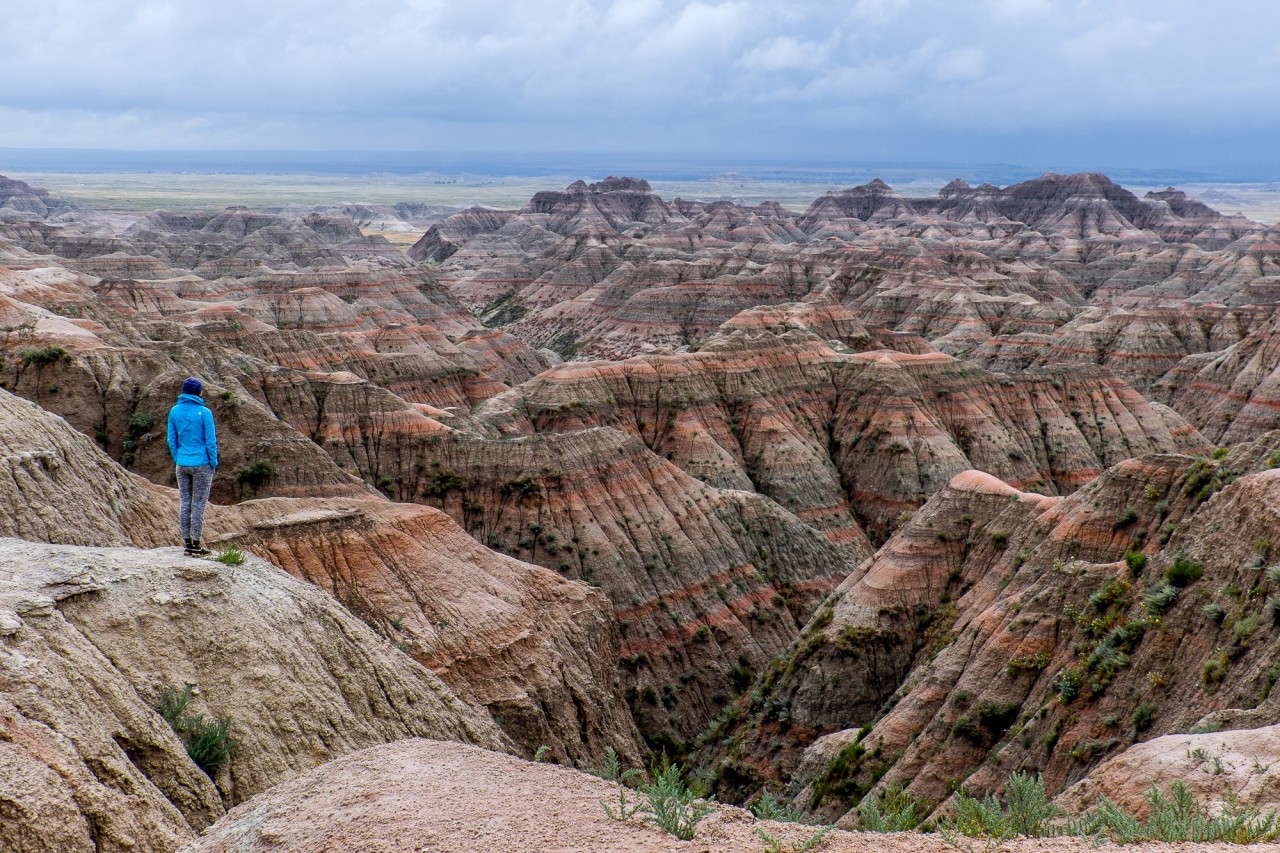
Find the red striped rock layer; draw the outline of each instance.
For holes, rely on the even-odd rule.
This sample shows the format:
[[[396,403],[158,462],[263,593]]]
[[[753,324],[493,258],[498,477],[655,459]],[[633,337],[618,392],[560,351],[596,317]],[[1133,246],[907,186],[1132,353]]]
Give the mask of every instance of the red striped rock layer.
[[[785,648],[816,602],[851,570],[857,551],[833,544],[784,508],[756,494],[708,487],[648,450],[642,442],[611,428],[485,441],[458,431],[422,441],[417,458],[430,461],[430,469],[416,480],[386,469],[405,497],[438,504],[479,541],[496,549],[600,586],[612,602],[621,628],[624,678],[633,713],[651,743],[677,743],[692,737],[727,703],[749,673]]]
[[[1099,369],[1056,369],[1017,375],[992,374],[939,353],[914,355],[884,351],[844,355],[803,332],[748,334],[740,329],[711,341],[697,353],[561,365],[489,402],[480,413],[496,429],[543,433],[606,425],[623,430],[702,481],[721,487],[754,489],[774,499],[835,541],[865,547],[864,532],[883,540],[902,516],[922,503],[956,473],[974,466],[1021,486],[1053,493],[1071,492],[1111,464],[1140,453],[1205,449],[1204,441],[1175,414],[1153,407],[1117,378]]]
[[[967,360],[998,370],[1013,372],[1050,364],[1094,364],[1107,366],[1140,392],[1149,392],[1173,369],[1183,370],[1182,359],[1192,355],[1223,350],[1240,341],[1265,322],[1273,310],[1262,306],[1234,309],[1210,306],[1151,307],[1134,310],[1093,308],[1080,313],[1050,334],[996,335],[967,355]]]
[[[1157,455],[1125,461],[1070,497],[1048,498],[1023,493],[977,471],[958,475],[828,601],[787,655],[766,673],[749,707],[740,749],[724,751],[715,759],[729,780],[768,779],[768,767],[781,766],[797,799],[835,817],[851,807],[864,792],[896,781],[929,807],[945,800],[957,782],[974,793],[998,789],[1012,771],[1042,772],[1051,792],[1073,781],[1126,743],[1189,727],[1210,711],[1255,705],[1277,627],[1261,615],[1263,599],[1273,590],[1261,567],[1276,556],[1271,541],[1279,480],[1267,461],[1280,439],[1273,433],[1216,461]],[[1201,564],[1204,578],[1188,575],[1161,610],[1144,606],[1143,593],[1166,583],[1165,574],[1180,555]],[[1145,552],[1146,564],[1129,567],[1120,559],[1126,550]],[[1216,623],[1202,607],[1207,601],[1221,607],[1225,618]],[[1144,702],[1143,720],[1135,728],[1136,710]]]
[[[1280,426],[1280,343],[1276,336],[1276,323],[1273,319],[1221,351],[1190,355],[1167,373],[1153,391],[1155,397],[1163,399],[1203,431],[1210,439],[1224,443],[1232,443],[1251,439]]]

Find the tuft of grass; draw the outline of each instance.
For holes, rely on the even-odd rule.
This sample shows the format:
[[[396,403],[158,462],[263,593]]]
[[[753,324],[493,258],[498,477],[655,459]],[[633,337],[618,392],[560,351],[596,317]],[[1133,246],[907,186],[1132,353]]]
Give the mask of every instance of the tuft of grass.
[[[1126,507],[1113,523],[1112,531],[1118,531],[1132,525],[1138,520],[1139,516],[1137,511],[1132,507]]]
[[[1264,605],[1268,614],[1272,619],[1273,623],[1280,624],[1280,594],[1268,596]]]
[[[1131,576],[1136,578],[1141,574],[1147,562],[1147,556],[1140,551],[1133,550],[1125,551],[1124,560],[1129,570]]]
[[[1164,613],[1173,603],[1178,598],[1179,588],[1171,583],[1165,583],[1151,589],[1144,595],[1143,600],[1144,605],[1149,614],[1153,616],[1158,616]]]
[[[219,551],[214,560],[229,566],[237,566],[243,564],[245,560],[245,556],[243,552],[237,549],[231,548],[227,548]]]
[[[1226,610],[1220,605],[1213,602],[1203,604],[1202,611],[1206,617],[1215,624],[1221,626],[1225,620],[1226,614]]]

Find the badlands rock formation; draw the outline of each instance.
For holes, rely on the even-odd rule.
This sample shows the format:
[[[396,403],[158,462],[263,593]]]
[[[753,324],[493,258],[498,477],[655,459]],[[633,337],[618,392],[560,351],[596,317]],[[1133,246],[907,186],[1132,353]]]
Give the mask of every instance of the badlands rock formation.
[[[100,546],[89,548],[0,539],[0,618],[10,654],[3,659],[11,738],[25,745],[6,756],[0,782],[29,822],[13,830],[29,850],[93,849],[132,837],[145,849],[168,850],[233,804],[300,770],[362,746],[415,735],[454,739],[531,754],[544,743],[565,759],[595,764],[608,746],[638,764],[638,738],[617,683],[618,633],[609,604],[598,591],[484,549],[435,509],[390,504],[384,500],[267,500],[213,508],[206,527],[214,538],[260,554],[333,594],[293,578],[253,557],[239,567],[192,561],[175,547],[136,550],[174,541],[174,494],[127,473],[59,418],[0,391],[0,447],[8,478],[5,535]],[[212,785],[189,760],[155,708],[161,689],[188,683],[199,688],[199,711],[232,718],[239,749]],[[52,809],[67,809],[82,802],[84,815],[37,845]],[[31,782],[65,766],[81,767],[43,795]]]
[[[1051,790],[1074,782],[1129,743],[1191,727],[1209,712],[1258,707],[1258,719],[1269,720],[1276,625],[1264,601],[1280,591],[1266,567],[1272,560],[1280,471],[1273,468],[1280,432],[1211,459],[1151,455],[1121,463],[1069,497],[1030,495],[978,471],[960,474],[828,600],[787,655],[760,677],[748,700],[719,724],[736,737],[715,761],[727,786],[751,787],[781,775],[795,798],[836,817],[867,792],[897,781],[930,807],[943,802],[956,784],[977,792],[995,789],[1012,770],[1042,772]],[[1247,727],[1248,715],[1228,714]]]
[[[720,796],[743,802],[765,789],[849,828],[860,797],[900,783],[926,810],[944,809],[953,790],[998,791],[1013,770],[1037,772],[1072,805],[1101,792],[1132,798],[1134,774],[1190,774],[1207,796],[1222,790],[1174,761],[1180,729],[1217,724],[1224,772],[1262,799],[1268,790],[1235,759],[1274,722],[1275,554],[1274,312],[1280,233],[1165,190],[1140,199],[1100,175],[1048,176],[1006,188],[953,182],[932,198],[904,198],[880,181],[823,196],[807,209],[659,198],[644,180],[620,177],[538,194],[520,211],[464,210],[433,223],[408,257],[361,225],[394,231],[442,213],[412,206],[99,215],[15,182],[0,183],[0,532],[3,603],[9,738],[0,780],[24,817],[3,841],[33,849],[172,849],[234,804],[294,776],[205,839],[219,849],[286,838],[296,803],[382,790],[352,826],[310,825],[371,849],[423,782],[379,773],[393,766],[447,792],[403,830],[443,849],[477,842],[439,829],[459,818],[448,792],[515,778],[569,799],[530,798],[606,843],[665,843],[581,809],[607,791],[568,772],[440,744],[387,745],[367,758],[317,766],[359,748],[420,735],[597,768],[610,747],[633,765],[660,750],[713,774]],[[163,429],[177,386],[192,373],[205,379],[223,450],[206,537],[252,555],[237,568],[186,561],[170,546],[175,497]],[[162,687],[197,684],[201,712],[232,715],[244,746],[212,781],[196,769],[153,707]],[[740,813],[722,812],[707,848],[739,849],[754,829]],[[510,843],[571,847],[583,841],[555,824]]]

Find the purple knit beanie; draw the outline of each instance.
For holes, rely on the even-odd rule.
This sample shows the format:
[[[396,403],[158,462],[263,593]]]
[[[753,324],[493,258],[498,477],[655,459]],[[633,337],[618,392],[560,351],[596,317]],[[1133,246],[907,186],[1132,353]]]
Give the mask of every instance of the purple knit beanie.
[[[198,396],[202,394],[203,387],[201,382],[198,378],[192,377],[188,377],[184,382],[182,386],[182,393]]]

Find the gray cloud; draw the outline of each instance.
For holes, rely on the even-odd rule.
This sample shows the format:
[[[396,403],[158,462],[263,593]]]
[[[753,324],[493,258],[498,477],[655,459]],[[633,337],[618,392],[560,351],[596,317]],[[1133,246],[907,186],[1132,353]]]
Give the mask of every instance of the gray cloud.
[[[1080,141],[1082,156],[1106,157],[1108,138],[1161,140],[1193,159],[1253,157],[1251,140],[1280,126],[1280,88],[1275,87],[1280,6],[1261,0],[1218,6],[1186,0],[973,0],[858,0],[852,3],[757,0],[329,0],[225,0],[215,5],[166,0],[0,0],[8,31],[0,71],[0,146],[397,149],[515,151],[618,151],[818,158],[900,150],[925,157],[1018,155],[1018,137],[1031,147],[1062,134]]]

